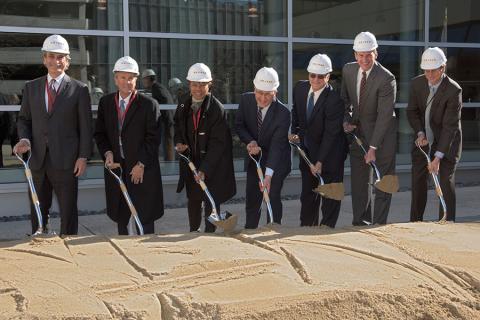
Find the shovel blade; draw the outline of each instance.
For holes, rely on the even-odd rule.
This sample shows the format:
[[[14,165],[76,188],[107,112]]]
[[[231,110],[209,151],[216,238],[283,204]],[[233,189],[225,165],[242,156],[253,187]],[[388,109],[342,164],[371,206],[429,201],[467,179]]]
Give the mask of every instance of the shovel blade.
[[[229,212],[225,212],[225,219],[218,219],[218,216],[214,217],[210,215],[208,218],[209,221],[217,227],[223,229],[223,231],[227,233],[233,231],[237,224],[238,216]],[[223,214],[220,215],[223,216]]]
[[[382,177],[382,179],[375,183],[375,187],[381,191],[392,194],[398,192],[399,188],[399,183],[398,176],[394,175],[386,175]]]
[[[330,183],[328,184],[320,185],[316,188],[313,191],[318,193],[324,197],[340,201],[343,200],[345,192],[343,183]]]

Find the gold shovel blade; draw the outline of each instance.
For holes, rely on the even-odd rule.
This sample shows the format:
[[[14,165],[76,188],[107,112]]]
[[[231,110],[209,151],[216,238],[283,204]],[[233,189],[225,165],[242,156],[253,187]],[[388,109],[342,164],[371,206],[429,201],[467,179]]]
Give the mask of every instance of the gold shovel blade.
[[[381,191],[392,194],[398,192],[399,188],[399,183],[398,176],[394,175],[384,175],[381,180],[375,183],[375,187]]]
[[[226,233],[232,232],[235,228],[237,224],[238,218],[237,214],[232,214],[228,213],[227,218],[223,220],[213,221],[209,219],[209,221],[215,225],[217,227],[222,229]]]
[[[318,193],[324,197],[340,201],[343,200],[345,192],[343,183],[330,183],[328,184],[320,185],[316,188],[313,191]]]

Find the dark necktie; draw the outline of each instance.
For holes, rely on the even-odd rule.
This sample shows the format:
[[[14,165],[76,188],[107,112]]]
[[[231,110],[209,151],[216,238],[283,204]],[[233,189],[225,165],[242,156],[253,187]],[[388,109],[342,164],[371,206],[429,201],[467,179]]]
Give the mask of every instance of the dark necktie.
[[[121,132],[123,124],[123,122],[125,114],[126,105],[125,100],[121,99],[120,102],[120,115],[118,124],[119,126],[119,131],[120,135],[119,136],[119,140],[120,154],[123,160],[125,158],[123,149],[123,145],[122,141]]]
[[[308,99],[307,106],[307,121],[308,121],[312,113],[314,106],[314,92],[311,92]]]
[[[262,118],[262,113],[261,108],[258,107],[257,110],[257,121],[258,135],[260,132],[263,121]]]
[[[426,137],[429,143],[429,148],[430,146],[430,149],[434,139],[433,132],[430,125],[430,117],[432,104],[435,93],[434,88],[430,86],[430,91],[428,96],[427,99],[427,103],[425,115],[425,129]]]
[[[53,109],[53,104],[54,104],[57,92],[55,86],[55,79],[52,79],[50,82],[49,88],[50,94],[48,98],[48,112],[51,113]]]
[[[364,103],[366,84],[367,77],[365,71],[362,72],[362,77],[360,85],[359,98],[359,102],[358,104],[359,108],[359,112],[362,108]]]

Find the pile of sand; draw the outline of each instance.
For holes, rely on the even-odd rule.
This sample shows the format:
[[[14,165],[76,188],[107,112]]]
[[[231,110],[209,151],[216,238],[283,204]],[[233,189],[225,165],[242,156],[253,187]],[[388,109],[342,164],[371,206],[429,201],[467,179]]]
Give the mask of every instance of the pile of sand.
[[[480,319],[480,223],[458,224],[415,223],[389,225],[378,228],[329,230],[321,228],[266,228],[250,232],[244,231],[228,237],[198,233],[131,237],[105,237],[99,236],[60,238],[59,237],[0,243],[0,319]]]

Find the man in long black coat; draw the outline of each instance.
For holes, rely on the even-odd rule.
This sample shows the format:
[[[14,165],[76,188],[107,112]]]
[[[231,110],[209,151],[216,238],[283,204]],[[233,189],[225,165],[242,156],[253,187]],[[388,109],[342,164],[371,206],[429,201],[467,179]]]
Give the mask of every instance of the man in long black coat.
[[[158,142],[155,106],[156,102],[152,99],[139,93],[135,89],[138,72],[138,65],[131,57],[123,57],[118,60],[114,67],[115,81],[119,91],[107,95],[101,98],[98,109],[98,116],[94,135],[100,154],[104,157],[106,165],[114,163],[120,163],[123,170],[122,178],[126,185],[128,192],[137,211],[145,234],[154,233],[154,222],[163,215],[163,193],[160,169],[158,159]],[[118,224],[118,231],[120,235],[128,234],[128,225],[131,213],[117,182],[107,170],[105,170],[105,187],[107,203],[107,215]]]
[[[187,77],[189,84],[191,95],[183,97],[183,101],[178,104],[175,115],[175,144],[178,151],[187,154],[198,170],[200,178],[204,181],[215,202],[217,212],[220,212],[220,204],[228,200],[236,194],[236,188],[233,164],[232,141],[232,135],[227,123],[226,114],[222,104],[209,92],[212,80],[210,68],[202,63],[196,63],[190,67]],[[188,202],[188,209],[190,232],[199,231],[202,215],[201,204],[205,201],[205,232],[214,232],[216,228],[207,218],[212,211],[212,206],[184,160],[180,159],[180,174],[177,192],[181,192],[184,187],[186,187]]]
[[[303,159],[300,159],[299,167],[302,175],[302,184],[300,222],[300,226],[326,225],[332,228],[335,227],[339,214],[341,202],[336,200],[326,198],[322,198],[322,220],[319,222],[319,209],[321,197],[312,190],[320,183],[314,174],[320,174],[325,183],[342,182],[344,173],[344,163],[347,152],[347,145],[342,125],[343,123],[344,107],[340,96],[328,83],[332,66],[330,58],[323,54],[317,54],[311,58],[308,68],[309,76],[309,81],[299,81],[294,88],[293,96],[291,138],[301,144],[315,168],[309,168]]]

